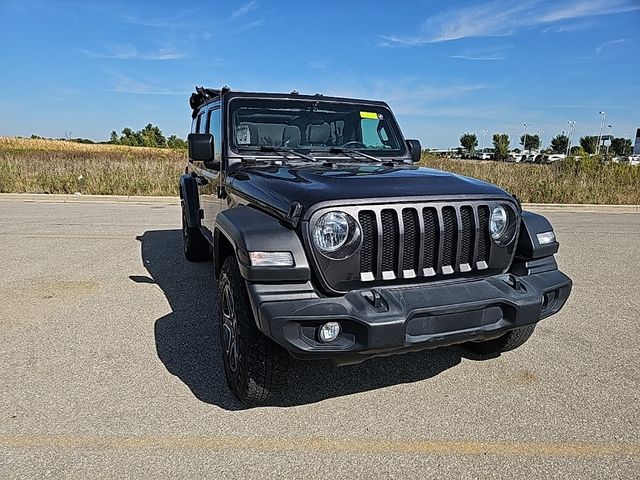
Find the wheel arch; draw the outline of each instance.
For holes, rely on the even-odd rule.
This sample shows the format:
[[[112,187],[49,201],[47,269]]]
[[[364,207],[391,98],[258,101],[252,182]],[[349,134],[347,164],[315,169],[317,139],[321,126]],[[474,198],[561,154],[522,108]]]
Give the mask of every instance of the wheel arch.
[[[200,217],[199,213],[200,209],[197,183],[194,177],[188,174],[185,174],[180,176],[179,185],[179,190],[180,198],[185,210],[187,225],[192,228],[195,227],[200,227]]]
[[[310,269],[302,242],[295,231],[282,224],[275,218],[255,208],[246,206],[240,206],[223,211],[217,215],[214,227],[214,259],[216,276],[218,275],[223,261],[226,256],[233,252],[236,256],[241,274],[248,281],[261,283],[286,281],[291,282],[305,282],[310,280]],[[269,252],[290,252],[294,261],[292,266],[280,266],[258,267],[251,265],[249,253],[254,251]]]

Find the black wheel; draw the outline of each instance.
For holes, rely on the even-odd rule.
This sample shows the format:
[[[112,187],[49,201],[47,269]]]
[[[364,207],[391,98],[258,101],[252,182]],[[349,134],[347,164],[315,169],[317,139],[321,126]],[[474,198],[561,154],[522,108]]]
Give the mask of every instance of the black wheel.
[[[530,338],[534,331],[536,325],[528,325],[530,326],[523,327],[510,331],[498,338],[482,342],[469,342],[465,344],[465,347],[477,354],[486,355],[492,355],[506,352],[517,348],[525,343]]]
[[[288,367],[289,355],[283,348],[262,334],[258,329],[255,323],[244,283],[234,256],[228,256],[223,263],[219,280],[219,299],[220,335],[225,375],[230,389],[244,405],[253,406],[264,404],[272,393],[276,392],[285,381]]]
[[[184,202],[181,202],[182,208],[182,223],[183,245],[184,254],[187,259],[192,262],[197,262],[207,260],[210,258],[210,245],[198,227],[189,227],[187,223],[186,213],[184,205]]]

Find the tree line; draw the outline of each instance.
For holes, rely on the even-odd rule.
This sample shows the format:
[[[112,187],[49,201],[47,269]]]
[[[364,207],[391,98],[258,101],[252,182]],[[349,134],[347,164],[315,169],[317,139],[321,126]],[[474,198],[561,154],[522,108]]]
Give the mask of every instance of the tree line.
[[[110,135],[110,139],[108,143],[117,145],[138,146],[158,148],[187,149],[187,142],[173,134],[167,138],[158,126],[148,123],[145,127],[140,130],[135,131],[127,126],[122,130],[119,136],[114,129]]]
[[[499,160],[507,159],[510,145],[510,138],[508,134],[500,133],[495,133],[492,137],[494,157]],[[571,147],[571,155],[579,155],[596,154],[598,143],[598,136],[584,136],[579,139],[579,144]],[[613,138],[610,142],[609,148],[606,152],[611,156],[627,156],[633,152],[631,139],[622,138]],[[569,143],[569,137],[563,132],[552,138],[548,148],[543,150],[544,153],[566,154]],[[538,134],[526,135],[520,137],[519,144],[523,146],[525,150],[539,150],[541,146],[541,140]],[[460,145],[471,154],[475,152],[478,145],[478,141],[477,136],[473,133],[464,133],[460,138]]]

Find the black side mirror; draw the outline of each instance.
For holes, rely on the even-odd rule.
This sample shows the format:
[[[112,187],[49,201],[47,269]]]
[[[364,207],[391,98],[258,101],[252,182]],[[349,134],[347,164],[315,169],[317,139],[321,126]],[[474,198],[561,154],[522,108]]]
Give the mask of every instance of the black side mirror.
[[[214,140],[212,134],[206,134],[190,133],[187,138],[188,146],[189,158],[194,161],[198,161],[209,162],[214,160]]]
[[[420,161],[421,157],[422,150],[420,142],[417,140],[406,140],[407,145],[413,162],[416,163]]]

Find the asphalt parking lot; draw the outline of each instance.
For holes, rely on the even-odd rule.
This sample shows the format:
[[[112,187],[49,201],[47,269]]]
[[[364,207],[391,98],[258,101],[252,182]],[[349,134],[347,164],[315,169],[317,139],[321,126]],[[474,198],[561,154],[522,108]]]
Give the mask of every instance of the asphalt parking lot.
[[[530,341],[518,350],[482,362],[458,347],[371,360],[360,365],[336,368],[328,364],[294,362],[286,388],[272,406],[243,410],[227,390],[221,366],[212,270],[210,264],[189,264],[182,256],[178,206],[165,204],[50,203],[0,200],[0,478],[111,478],[115,477],[262,478],[638,478],[640,458],[640,214],[550,212],[561,243],[558,265],[575,280],[573,293],[563,312],[541,323]]]

